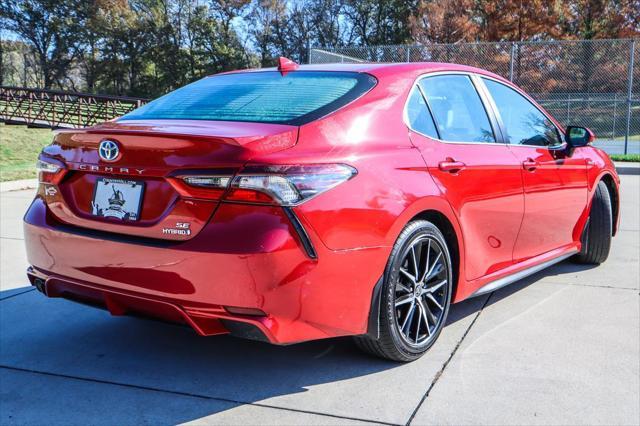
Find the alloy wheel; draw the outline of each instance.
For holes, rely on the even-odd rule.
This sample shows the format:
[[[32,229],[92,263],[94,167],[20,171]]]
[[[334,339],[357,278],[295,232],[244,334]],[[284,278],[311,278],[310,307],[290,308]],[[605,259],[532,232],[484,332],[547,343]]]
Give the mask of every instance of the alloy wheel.
[[[421,347],[426,345],[436,336],[444,317],[449,288],[449,269],[444,251],[439,242],[431,237],[421,236],[413,241],[406,250],[401,262],[395,286],[395,310],[396,326],[405,343],[413,347]]]

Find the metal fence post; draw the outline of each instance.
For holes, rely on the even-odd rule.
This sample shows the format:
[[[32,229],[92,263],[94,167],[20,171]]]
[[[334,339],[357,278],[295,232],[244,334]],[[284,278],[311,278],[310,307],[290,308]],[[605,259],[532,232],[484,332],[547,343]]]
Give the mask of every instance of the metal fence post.
[[[617,94],[614,94],[614,106],[613,115],[612,134],[612,139],[615,140],[616,121],[617,119]]]
[[[514,64],[515,57],[516,51],[516,43],[512,41],[511,45],[510,56],[509,75],[509,79],[512,83],[513,82]]]
[[[633,72],[634,65],[635,45],[635,39],[632,39],[630,46],[630,57],[628,71],[628,80],[627,103],[626,128],[625,135],[624,152],[625,156],[628,152],[628,141],[630,130],[632,103]]]
[[[407,46],[407,52],[406,61],[407,63],[411,62],[410,59],[410,46]]]

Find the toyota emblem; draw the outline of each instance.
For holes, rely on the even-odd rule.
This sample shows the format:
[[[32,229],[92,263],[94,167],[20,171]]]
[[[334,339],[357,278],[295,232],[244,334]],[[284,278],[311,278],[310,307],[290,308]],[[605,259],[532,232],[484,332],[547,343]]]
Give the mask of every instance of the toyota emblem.
[[[120,154],[120,150],[117,143],[111,140],[104,140],[100,142],[98,152],[99,150],[99,155],[102,160],[110,162],[116,160]]]

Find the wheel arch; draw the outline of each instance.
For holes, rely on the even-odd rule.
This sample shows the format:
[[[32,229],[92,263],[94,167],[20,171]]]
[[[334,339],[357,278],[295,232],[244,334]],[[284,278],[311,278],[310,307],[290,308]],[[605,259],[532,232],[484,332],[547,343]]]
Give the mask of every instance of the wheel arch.
[[[603,181],[607,187],[612,208],[612,236],[615,236],[617,233],[619,220],[619,194],[618,187],[612,175],[608,173],[603,174],[599,181]]]
[[[446,215],[436,210],[426,210],[414,216],[409,222],[416,220],[425,220],[432,223],[442,232],[450,252],[453,276],[453,285],[452,300],[455,300],[456,293],[459,281],[461,275],[460,270],[460,248],[456,231],[453,225]]]
[[[463,276],[462,266],[463,264],[462,260],[464,256],[462,237],[456,222],[453,222],[445,212],[433,208],[429,208],[415,213],[408,220],[404,220],[401,229],[414,220],[425,220],[431,222],[442,232],[450,252],[452,265],[453,279],[453,288],[451,300],[455,301],[460,278]],[[371,305],[367,327],[367,335],[374,339],[378,339],[380,334],[380,327],[379,322],[380,318],[381,298],[381,294],[384,281],[384,275],[375,284],[371,300]]]

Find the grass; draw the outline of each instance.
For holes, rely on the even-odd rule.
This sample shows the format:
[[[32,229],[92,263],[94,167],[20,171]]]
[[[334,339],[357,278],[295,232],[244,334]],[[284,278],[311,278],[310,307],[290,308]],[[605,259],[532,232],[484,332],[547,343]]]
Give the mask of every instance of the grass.
[[[0,122],[0,181],[34,178],[36,177],[35,166],[38,155],[43,147],[47,145],[52,141],[53,135],[52,131],[48,129],[40,129],[30,128],[20,125],[6,125]]]
[[[611,153],[610,158],[615,161],[628,162],[640,162],[640,154],[612,154]]]

